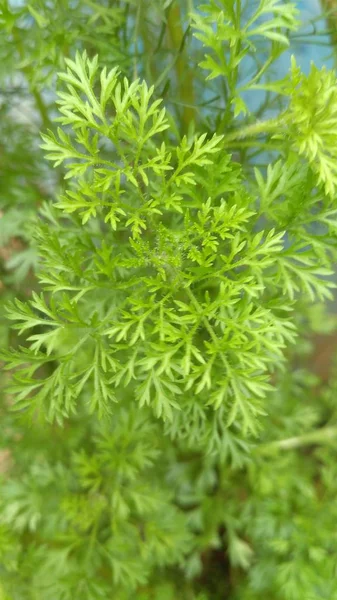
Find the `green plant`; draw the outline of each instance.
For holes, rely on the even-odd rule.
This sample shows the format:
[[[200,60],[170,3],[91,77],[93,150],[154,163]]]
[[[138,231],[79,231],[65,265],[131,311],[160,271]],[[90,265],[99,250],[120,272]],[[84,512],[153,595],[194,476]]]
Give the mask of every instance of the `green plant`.
[[[42,160],[34,132],[25,142],[32,149],[22,172],[9,169],[8,194],[2,211],[12,228],[3,243],[20,237],[20,250],[6,261],[7,323],[11,322],[11,348],[1,353],[10,382],[2,404],[0,528],[0,594],[11,600],[185,599],[337,599],[334,520],[336,412],[333,380],[325,386],[301,364],[309,332],[325,319],[327,330],[335,328],[335,319],[326,316],[323,302],[333,298],[333,268],[336,260],[337,114],[336,75],[314,66],[304,75],[292,58],[288,74],[279,80],[274,71],[300,21],[293,3],[267,0],[245,5],[239,0],[212,0],[199,8],[184,2],[77,2],[31,2],[16,10],[2,1],[2,25],[8,44],[1,49],[7,68],[20,70],[23,90],[35,103],[43,128],[41,149],[57,169],[55,178]],[[13,165],[23,152],[19,142],[6,150],[7,165]],[[246,98],[257,90],[266,95],[258,110],[253,110]],[[58,71],[57,116],[47,90],[53,90]],[[15,137],[27,126],[8,121]],[[6,99],[2,108],[10,115],[11,102]]]

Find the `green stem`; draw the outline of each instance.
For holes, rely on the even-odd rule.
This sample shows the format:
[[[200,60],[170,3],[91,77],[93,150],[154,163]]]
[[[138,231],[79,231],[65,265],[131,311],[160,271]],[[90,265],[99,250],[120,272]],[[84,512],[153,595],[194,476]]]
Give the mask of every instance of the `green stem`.
[[[35,87],[32,91],[32,94],[35,100],[36,106],[39,112],[43,126],[44,129],[50,129],[51,127],[51,123],[46,105],[44,103],[41,95]]]
[[[324,444],[329,443],[337,437],[337,426],[329,426],[331,427],[326,427],[301,435],[261,445],[256,448],[256,452],[260,454],[272,454],[274,451],[295,449],[304,446],[315,444]]]
[[[178,4],[174,4],[170,8],[167,20],[167,27],[170,45],[172,49],[176,51],[177,55],[175,66],[178,90],[180,99],[183,104],[182,115],[182,127],[184,132],[188,132],[189,123],[195,119],[193,79],[193,73],[189,66],[185,45],[185,40],[187,32],[184,33],[182,26],[180,8]]]
[[[330,31],[331,44],[333,47],[335,59],[335,62],[337,62],[337,0],[321,0],[321,3],[326,15],[327,24]]]
[[[134,49],[133,72],[133,78],[135,81],[138,77],[138,72],[139,50],[139,35],[140,23],[142,8],[142,0],[138,0],[138,5],[136,14],[136,18],[134,31],[133,36]]]
[[[143,55],[146,80],[152,85],[156,79],[157,75],[156,64],[156,56],[157,52],[153,50],[153,33],[148,26],[148,22],[146,10],[146,5],[140,17],[140,32],[144,49]]]
[[[284,114],[277,117],[279,118],[262,121],[243,127],[232,132],[225,136],[224,136],[223,140],[225,144],[245,138],[255,136],[261,134],[273,132],[279,130],[284,126],[286,122],[284,118]]]
[[[221,120],[218,126],[218,133],[225,131],[227,124],[233,120],[233,110],[232,103],[236,96],[239,76],[239,64],[238,57],[242,48],[242,44],[239,34],[238,36],[230,47],[229,52],[229,57],[228,68],[223,57],[224,48],[221,47],[220,54],[218,52],[218,57],[224,66],[224,71],[227,72],[227,83],[228,91],[225,87],[225,109]],[[237,32],[241,32],[241,15],[242,11],[241,0],[236,0],[235,6],[233,6],[233,16],[232,14],[233,23]]]
[[[51,121],[50,121],[47,108],[44,103],[41,95],[37,88],[31,84],[30,80],[30,76],[32,71],[32,66],[28,65],[22,68],[23,73],[27,76],[27,81],[29,86],[29,90],[34,98],[37,110],[38,110],[43,125],[45,129],[51,129]],[[24,60],[25,54],[24,48],[22,42],[20,38],[21,32],[17,27],[13,27],[13,38],[16,44],[17,50],[21,60]]]
[[[85,562],[88,564],[92,558],[93,551],[95,543],[97,538],[98,528],[98,522],[96,522],[92,529],[89,540],[87,549]]]
[[[202,322],[203,322],[205,327],[214,343],[216,348],[219,346],[219,339],[217,335],[209,321],[205,315],[204,316],[203,310],[198,301],[189,287],[185,287],[185,290],[194,307],[195,307],[197,312],[201,317]],[[219,355],[221,360],[224,365],[227,373],[229,370],[229,365],[226,358],[223,353],[220,352]]]

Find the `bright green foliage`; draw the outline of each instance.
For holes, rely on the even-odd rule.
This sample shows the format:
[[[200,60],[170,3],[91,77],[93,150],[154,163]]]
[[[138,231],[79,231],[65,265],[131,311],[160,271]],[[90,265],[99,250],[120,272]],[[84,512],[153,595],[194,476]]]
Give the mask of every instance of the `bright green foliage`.
[[[325,313],[323,301],[333,299],[336,229],[337,104],[334,73],[312,66],[309,76],[302,73],[293,59],[288,75],[278,82],[270,69],[287,46],[300,16],[292,3],[265,0],[243,9],[239,0],[212,0],[188,15],[180,2],[24,3],[19,10],[2,1],[1,21],[9,47],[20,53],[18,30],[27,42],[27,56],[18,67],[7,52],[7,68],[20,70],[44,127],[39,149],[34,128],[26,142],[27,161],[20,172],[17,162],[20,150],[17,138],[27,125],[9,120],[10,141],[3,170],[7,178],[0,239],[10,258],[5,260],[6,308],[2,415],[4,424],[0,439],[0,594],[7,600],[140,600],[258,600],[337,599],[335,532],[335,449],[328,444],[336,438],[335,382],[325,387],[300,364],[307,350],[302,336],[324,324],[330,332],[336,325]],[[271,119],[244,104],[243,92],[258,89],[272,93],[278,110]],[[246,81],[245,64],[263,51],[268,58]],[[207,73],[218,94],[218,106],[200,84]],[[192,105],[181,78],[195,70]],[[52,92],[58,70],[57,97],[46,104],[47,85]],[[16,254],[7,246],[20,236],[20,249]],[[41,158],[41,148],[56,170],[50,171]]]
[[[234,113],[236,117],[242,112],[247,113],[248,109],[241,95],[242,91],[251,90],[260,82],[266,72],[277,60],[289,43],[289,32],[298,28],[297,16],[298,12],[293,3],[284,3],[280,0],[262,0],[256,3],[243,3],[230,0],[212,0],[208,3],[200,6],[200,12],[193,14],[192,19],[195,37],[202,42],[207,51],[199,65],[210,72],[207,78],[212,79],[219,77],[225,77],[225,90],[227,105],[221,123],[221,129],[229,120],[229,109],[234,105]],[[240,72],[245,65],[247,59],[254,60],[257,53],[255,69],[250,64],[249,71],[249,82],[239,86]],[[266,54],[267,58],[261,63],[260,52],[264,56],[266,48],[265,43],[266,39],[271,42],[270,52]]]
[[[288,93],[291,94],[290,108],[288,118],[294,131],[293,133],[299,153],[304,155],[318,175],[318,182],[324,184],[326,193],[334,196],[336,189],[337,179],[335,159],[336,151],[336,136],[337,94],[336,90],[337,82],[334,72],[328,71],[324,68],[319,71],[313,64],[309,76],[305,77],[293,61],[292,70],[292,79],[290,88]]]

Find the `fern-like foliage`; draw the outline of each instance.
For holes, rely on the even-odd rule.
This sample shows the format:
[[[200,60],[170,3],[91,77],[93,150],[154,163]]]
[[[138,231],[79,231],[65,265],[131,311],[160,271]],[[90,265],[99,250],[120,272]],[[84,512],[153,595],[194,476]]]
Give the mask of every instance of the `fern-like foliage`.
[[[76,399],[88,392],[90,409],[109,413],[122,388],[131,389],[140,407],[151,406],[155,415],[173,423],[195,403],[213,410],[225,408],[227,425],[235,423],[247,431],[255,431],[268,385],[267,369],[281,358],[285,342],[294,339],[293,325],[287,317],[296,288],[301,284],[313,294],[326,295],[330,286],[319,278],[329,272],[315,267],[308,258],[297,258],[298,247],[292,253],[285,245],[285,232],[274,228],[255,230],[256,213],[252,199],[239,182],[237,169],[225,158],[226,169],[235,171],[238,184],[235,192],[227,191],[224,179],[220,193],[210,191],[204,174],[211,166],[221,182],[224,158],[221,154],[221,137],[201,135],[192,140],[182,139],[175,151],[165,139],[157,148],[153,140],[169,126],[158,101],[151,103],[152,90],[144,83],[119,81],[116,70],[101,73],[99,94],[94,91],[97,59],[92,61],[78,55],[75,62],[68,61],[68,72],[61,76],[69,91],[60,93],[61,124],[73,126],[71,131],[58,130],[58,135],[44,136],[44,148],[52,161],[65,163],[72,185],[56,207],[67,213],[78,212],[84,225],[92,218],[107,224],[106,240],[95,247],[95,225],[88,229],[88,249],[76,247],[73,257],[68,256],[68,245],[57,232],[56,247],[46,239],[43,255],[53,266],[42,279],[54,293],[50,301],[37,295],[30,306],[16,302],[8,313],[22,333],[44,324],[44,332],[29,335],[30,347],[22,356],[15,351],[9,364],[11,369],[29,361],[15,376],[16,399],[18,408],[42,406],[50,418],[72,414]],[[45,379],[36,379],[34,373],[45,363],[58,364]],[[298,283],[297,262],[306,264],[307,274]],[[194,437],[197,425],[193,420],[188,427]],[[204,177],[203,186],[198,185],[199,177]]]
[[[336,192],[337,180],[335,160],[336,152],[336,124],[337,108],[336,77],[334,71],[329,71],[323,67],[320,71],[315,65],[311,65],[311,70],[308,76],[304,76],[293,59],[291,78],[291,85],[287,91],[291,97],[289,111],[287,115],[299,153],[305,156],[318,176],[318,182],[324,185],[326,194],[334,196]]]
[[[259,225],[257,206],[240,181],[239,171],[221,151],[222,136],[183,138],[174,150],[168,137],[156,145],[157,136],[168,129],[168,121],[159,100],[151,102],[152,91],[144,82],[121,80],[116,70],[100,72],[98,92],[95,83],[98,73],[98,59],[89,60],[85,54],[68,63],[68,71],[60,76],[69,91],[59,93],[60,123],[72,128],[43,136],[47,157],[57,164],[64,162],[71,185],[54,210],[78,214],[87,228],[85,236],[70,216],[63,229],[40,226],[41,252],[46,266],[40,279],[53,294],[50,299],[36,295],[29,305],[16,301],[8,312],[21,333],[29,331],[30,349],[12,353],[8,366],[17,370],[13,381],[17,407],[35,412],[38,406],[50,419],[66,417],[76,410],[76,401],[82,399],[101,414],[112,412],[115,401],[122,401],[123,389],[130,390],[140,408],[150,405],[155,415],[167,421],[170,432],[182,432],[178,424],[183,418],[187,437],[204,439],[211,423],[199,423],[195,411],[211,415],[213,411],[225,410],[225,423],[256,434],[260,416],[265,410],[264,396],[269,388],[268,369],[281,359],[286,342],[294,340],[294,326],[288,314],[301,290],[312,298],[330,297],[331,283],[324,278],[332,272],[325,266],[317,266],[316,255],[329,257],[334,248],[326,235],[321,244],[303,236],[304,226],[289,228],[289,212],[281,223],[273,223],[262,229]],[[276,164],[274,176],[292,181],[297,175],[289,162],[282,173]],[[266,183],[256,171],[261,197],[269,194],[271,172]],[[49,363],[52,371],[44,378],[36,378],[36,371]],[[212,167],[214,181],[205,176]],[[232,192],[234,176],[237,188]],[[69,257],[69,246],[75,251]]]
[[[302,453],[295,450],[334,440],[336,417],[332,388],[321,388],[315,376],[300,368],[303,351],[310,352],[298,336],[325,320],[322,304],[333,297],[336,255],[336,113],[335,74],[312,66],[309,76],[302,73],[293,60],[286,78],[272,80],[272,67],[289,43],[289,33],[297,28],[298,13],[293,3],[267,0],[245,5],[238,0],[211,0],[187,17],[183,3],[101,3],[79,2],[78,38],[69,37],[72,58],[46,60],[45,36],[54,52],[57,47],[47,6],[37,1],[16,10],[2,2],[2,19],[14,40],[22,22],[39,29],[45,69],[30,80],[33,94],[59,70],[56,123],[45,115],[42,149],[60,175],[55,202],[43,202],[36,218],[24,227],[33,244],[22,277],[36,264],[38,285],[7,303],[6,321],[11,327],[12,347],[0,353],[9,385],[5,393],[4,426],[0,434],[0,600],[96,600],[113,597],[119,600],[216,600],[224,595],[223,587],[207,575],[221,554],[221,572],[232,570],[229,599],[331,600],[336,596],[334,535],[326,536],[334,527],[335,458],[329,447]],[[194,106],[188,105],[181,76],[197,62],[199,49],[192,44],[193,61],[185,50],[191,28],[206,50],[198,72],[219,83],[220,105],[215,117],[198,118],[208,100],[202,91]],[[245,103],[245,92],[260,89],[273,94],[277,109],[271,119],[258,118]],[[156,73],[144,29],[154,32],[156,23],[162,24],[155,48],[162,73]],[[85,51],[83,14],[98,30]],[[191,21],[177,46],[175,28],[187,18]],[[175,110],[169,87],[181,92],[183,108]],[[27,57],[26,74],[36,65],[36,47]],[[120,50],[114,54],[106,49],[111,40]],[[26,38],[33,45],[34,35],[27,25]],[[316,514],[322,519],[322,532],[315,527]],[[193,108],[196,123],[185,123]],[[265,60],[253,62],[263,47]],[[55,20],[64,24],[64,15],[58,11]],[[247,80],[249,60],[255,65]]]

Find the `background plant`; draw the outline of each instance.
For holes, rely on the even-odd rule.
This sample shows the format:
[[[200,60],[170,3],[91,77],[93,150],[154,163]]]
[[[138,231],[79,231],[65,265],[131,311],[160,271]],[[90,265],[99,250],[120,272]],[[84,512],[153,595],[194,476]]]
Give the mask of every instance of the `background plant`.
[[[335,435],[334,377],[327,385],[305,368],[310,354],[310,331],[333,332],[335,319],[326,314],[324,303],[333,298],[336,245],[336,77],[333,71],[313,66],[304,74],[292,58],[286,77],[278,78],[279,61],[301,23],[293,3],[267,0],[246,5],[238,0],[211,1],[199,7],[180,2],[82,2],[1,4],[3,91],[2,109],[8,142],[4,150],[1,230],[5,276],[3,298],[8,310],[2,334],[10,349],[3,352],[5,370],[2,408],[0,528],[1,594],[9,599],[142,599],[291,598],[330,599],[337,597],[335,535]],[[18,123],[17,107],[26,97],[32,111]],[[257,109],[249,98],[262,90],[264,97]],[[57,168],[52,171],[43,155]]]

